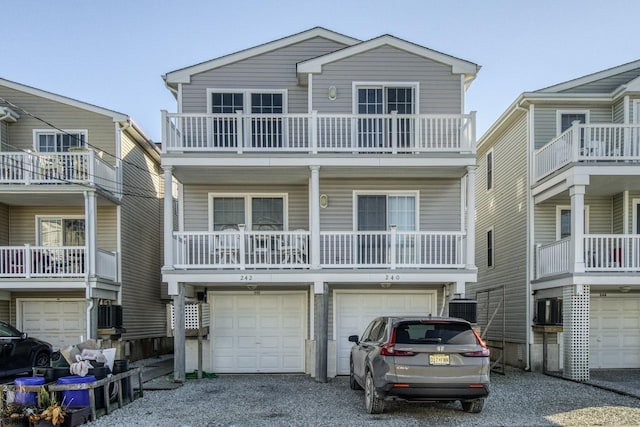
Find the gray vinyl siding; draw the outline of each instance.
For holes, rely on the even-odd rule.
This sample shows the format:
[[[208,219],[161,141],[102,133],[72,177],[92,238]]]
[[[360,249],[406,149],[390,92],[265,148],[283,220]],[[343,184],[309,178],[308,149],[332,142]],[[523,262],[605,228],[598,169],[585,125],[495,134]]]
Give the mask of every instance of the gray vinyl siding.
[[[313,109],[323,113],[352,113],[353,109],[353,82],[373,82],[396,83],[419,82],[420,113],[458,114],[462,113],[462,96],[460,75],[453,74],[450,67],[389,46],[382,46],[323,66],[322,74],[313,75]],[[333,101],[329,100],[327,95],[329,86],[335,86],[337,90],[337,98]]]
[[[111,154],[115,154],[115,125],[112,118],[89,111],[51,100],[8,88],[0,85],[0,96],[28,111],[34,116],[44,118],[56,127],[65,130],[87,130],[87,143],[95,148]],[[7,127],[8,131],[7,146],[2,146],[2,151],[16,151],[30,149],[34,149],[34,129],[43,130],[55,130],[46,124],[18,110],[21,117],[18,121]],[[114,164],[115,160],[110,156],[103,156],[107,162]]]
[[[125,193],[123,197],[121,211],[122,259],[122,291],[123,321],[126,332],[124,338],[131,339],[166,336],[166,315],[165,306],[161,298],[161,275],[162,219],[161,176],[157,162],[149,157],[125,132],[122,136],[123,178]]]
[[[535,206],[535,244],[543,244],[552,242],[556,240],[557,206],[570,207],[571,202],[569,197],[557,197]],[[614,222],[612,217],[613,207],[613,198],[609,196],[590,196],[586,195],[584,199],[585,206],[589,207],[588,220],[588,233],[593,234],[609,234],[613,232]]]
[[[1,123],[0,121],[0,151],[11,151],[11,149],[6,145],[8,141],[7,138],[8,129],[7,128],[8,126],[6,122],[2,121]]]
[[[353,209],[354,199],[354,192],[365,191],[369,194],[373,191],[382,194],[389,192],[413,192],[418,191],[419,201],[419,226],[421,231],[461,231],[461,185],[460,180],[450,179],[396,180],[366,179],[368,180],[320,180],[320,193],[328,195],[329,201],[328,207],[320,211],[320,226],[322,231],[352,231],[354,227]]]
[[[506,319],[506,339],[511,342],[525,343],[529,322],[525,315],[527,300],[527,277],[526,273],[527,257],[527,211],[528,207],[527,190],[527,145],[528,137],[527,114],[520,114],[506,130],[486,141],[477,153],[478,163],[476,178],[476,262],[478,269],[478,282],[467,284],[467,297],[480,299],[478,309],[484,313],[489,309],[491,313],[497,306],[498,300],[493,297],[501,293],[493,292],[488,308],[486,304],[486,293],[481,292],[494,288],[504,287],[505,295],[504,307]],[[494,264],[493,268],[487,267],[487,230],[493,226],[494,242],[493,254]],[[493,148],[493,190],[487,190],[487,174],[486,153]],[[500,321],[498,326],[493,326],[488,333],[490,339],[502,339],[502,325]]]
[[[219,186],[211,185],[185,185],[183,190],[184,210],[184,231],[208,231],[210,218],[209,205],[209,193],[242,195],[279,194],[287,194],[288,204],[288,230],[304,229],[309,230],[308,211],[308,190],[306,186],[296,185],[228,185]]]
[[[0,203],[0,245],[9,245],[9,236],[10,236],[9,232],[10,228],[9,229],[10,219],[10,211],[9,206]]]
[[[629,204],[628,208],[629,216],[627,220],[628,222],[628,229],[629,233],[631,233],[640,234],[640,230],[635,230],[633,222],[633,213],[635,208],[634,203],[634,198],[636,201],[640,201],[640,190],[635,191],[629,191],[629,198],[628,202]]]
[[[628,122],[631,123],[640,124],[640,112],[635,110],[640,109],[640,96],[631,96],[629,102],[629,115]]]
[[[10,301],[0,300],[0,321],[3,321],[11,323],[10,316]]]
[[[566,104],[553,107],[535,107],[534,123],[535,147],[537,149],[548,143],[557,136],[557,110],[589,110],[590,114],[590,123],[612,123],[612,107],[607,107],[587,108],[580,106]]]
[[[620,98],[613,106],[613,122],[616,123],[625,123],[624,110],[624,104],[625,106],[624,98]]]
[[[84,217],[84,207],[49,207],[15,206],[10,208],[9,212],[10,218],[10,224],[9,233],[10,245],[22,245],[26,244],[35,245],[37,240],[36,231],[36,217],[47,216],[57,217],[80,216]],[[111,206],[102,206],[97,209],[98,227],[98,233],[97,248],[110,251],[117,251],[116,234],[116,214],[115,207]]]
[[[624,221],[625,221],[623,213],[624,205],[624,200],[623,193],[619,193],[612,197],[612,233],[617,234],[624,234]]]
[[[307,97],[307,88],[298,84],[296,63],[326,54],[346,46],[320,37],[316,37],[293,45],[259,55],[212,70],[191,76],[191,83],[183,85],[182,96],[183,103],[182,108],[184,113],[203,113],[207,111],[206,88],[261,89],[288,89],[288,113],[295,113],[308,112]]]
[[[573,88],[562,91],[559,93],[610,93],[621,85],[627,83],[640,75],[640,67],[632,70],[602,79],[592,82]]]

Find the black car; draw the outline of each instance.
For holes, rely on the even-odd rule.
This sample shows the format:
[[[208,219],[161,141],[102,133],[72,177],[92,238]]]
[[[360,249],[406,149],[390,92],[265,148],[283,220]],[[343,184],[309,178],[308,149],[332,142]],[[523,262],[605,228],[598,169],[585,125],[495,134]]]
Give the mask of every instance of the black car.
[[[7,376],[26,372],[30,371],[33,367],[44,367],[49,366],[52,352],[52,345],[44,341],[34,338],[30,338],[26,332],[21,332],[11,325],[7,323],[0,321],[0,376]]]

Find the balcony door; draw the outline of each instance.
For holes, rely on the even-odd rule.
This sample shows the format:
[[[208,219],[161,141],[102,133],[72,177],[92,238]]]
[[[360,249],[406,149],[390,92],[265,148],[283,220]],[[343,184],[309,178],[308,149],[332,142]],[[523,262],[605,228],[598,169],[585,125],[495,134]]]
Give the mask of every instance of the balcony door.
[[[212,145],[217,148],[234,148],[240,146],[259,149],[279,148],[283,146],[285,140],[283,119],[282,115],[286,113],[286,91],[219,90],[212,90],[210,92],[210,110],[212,114],[221,116],[212,118],[211,133]],[[237,111],[252,115],[242,123],[243,129],[238,129],[239,123],[236,115]],[[243,134],[243,141],[237,140]]]
[[[85,222],[84,218],[39,217],[37,221],[38,227],[37,234],[39,246],[51,247],[51,249],[38,251],[34,253],[34,265],[45,270],[52,270],[55,268],[58,272],[79,273],[84,273],[84,249],[86,240],[85,231]],[[59,247],[67,247],[63,249]]]
[[[414,114],[416,110],[415,95],[415,86],[363,86],[357,88],[355,109],[357,114],[375,115],[379,117],[358,118],[358,148],[392,148],[395,128],[396,147],[403,148],[412,146],[413,138],[413,121],[409,118],[398,117],[394,126],[392,119],[379,115],[388,115],[394,112],[400,115],[407,115]]]
[[[397,231],[416,231],[416,195],[373,194],[357,195],[357,230],[363,233],[358,233],[358,264],[386,264],[390,262],[387,255],[390,243],[388,231],[391,229],[391,225],[395,225]],[[396,241],[396,253],[413,254],[414,241],[410,237],[400,233]],[[411,261],[407,258],[406,262]]]

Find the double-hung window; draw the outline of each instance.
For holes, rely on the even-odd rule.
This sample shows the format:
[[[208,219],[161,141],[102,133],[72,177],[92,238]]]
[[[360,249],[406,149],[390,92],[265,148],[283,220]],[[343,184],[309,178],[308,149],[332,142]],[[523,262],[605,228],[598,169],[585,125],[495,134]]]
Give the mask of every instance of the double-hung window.
[[[265,149],[282,147],[285,139],[283,119],[282,115],[286,113],[286,90],[250,90],[228,89],[209,89],[210,113],[221,116],[212,118],[211,137],[213,146],[217,148],[234,148],[242,146],[248,148]],[[237,111],[248,115],[240,124],[236,116]],[[241,135],[243,140],[239,140]]]
[[[71,149],[76,148],[84,148],[86,145],[87,135],[87,131],[83,130],[54,131],[46,130],[34,130],[34,146],[36,151],[41,152],[67,152]]]
[[[374,149],[406,148],[414,146],[413,133],[414,128],[413,119],[401,116],[414,114],[417,110],[417,83],[379,84],[356,83],[354,98],[354,112],[360,115],[374,115],[374,117],[359,117],[357,126],[358,138],[358,144],[359,148]],[[390,113],[397,113],[400,117],[391,118]]]
[[[382,193],[356,194],[356,212],[358,236],[358,262],[365,265],[378,264],[387,264],[388,260],[388,250],[391,243],[387,234],[393,224],[398,232],[396,236],[396,263],[411,263],[415,261],[415,243],[413,235],[401,232],[413,231],[417,230],[417,205],[418,197],[417,193],[397,193],[383,194]]]
[[[556,236],[557,240],[563,239],[571,236],[571,225],[572,219],[571,210],[570,206],[556,206]],[[589,206],[585,206],[584,213],[584,233],[588,233],[589,211]]]
[[[210,195],[212,214],[212,230],[216,231],[231,230],[237,230],[240,224],[246,224],[249,230],[276,231],[286,229],[286,195],[257,195],[253,196],[241,195]]]

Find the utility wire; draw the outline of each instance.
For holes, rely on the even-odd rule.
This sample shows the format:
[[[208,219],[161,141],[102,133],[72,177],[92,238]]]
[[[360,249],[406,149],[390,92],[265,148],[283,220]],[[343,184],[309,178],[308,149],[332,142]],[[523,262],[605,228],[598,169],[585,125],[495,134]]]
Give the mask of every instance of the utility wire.
[[[27,115],[68,136],[76,140],[80,144],[84,143],[86,145],[96,150],[101,151],[105,154],[109,156],[119,160],[124,163],[126,163],[143,171],[154,175],[158,177],[162,177],[163,176],[152,171],[147,170],[133,163],[118,157],[117,156],[106,151],[99,147],[89,144],[88,142],[79,140],[77,136],[69,133],[44,119],[41,118],[33,114],[21,107],[4,98],[0,97],[0,101],[3,102],[12,107],[19,110]]]

